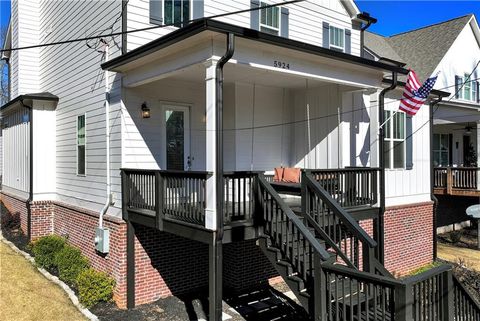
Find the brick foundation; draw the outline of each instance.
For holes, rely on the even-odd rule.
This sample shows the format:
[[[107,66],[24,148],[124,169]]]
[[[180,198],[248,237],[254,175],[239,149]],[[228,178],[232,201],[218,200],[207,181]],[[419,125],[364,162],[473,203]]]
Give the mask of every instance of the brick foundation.
[[[243,241],[224,245],[224,287],[236,291],[240,291],[261,286],[268,284],[273,284],[282,280],[275,269],[262,251],[256,244],[255,240]]]
[[[384,217],[385,227],[385,265],[389,271],[397,275],[403,275],[417,268],[432,262],[433,258],[433,202],[414,204],[403,206],[390,207],[386,209]]]
[[[110,252],[106,255],[96,252],[94,247],[95,229],[98,225],[98,213],[80,208],[74,207],[61,203],[55,203],[55,212],[53,222],[53,233],[66,237],[69,243],[81,249],[83,254],[88,258],[93,268],[107,273],[115,279],[116,285],[114,293],[114,299],[118,306],[122,308],[126,308],[126,224],[120,219],[106,216],[104,220],[104,226],[110,230]]]
[[[27,200],[11,194],[5,192],[1,192],[0,196],[3,204],[13,217],[20,219],[20,227],[22,231],[25,235],[28,235],[28,212],[26,204]]]

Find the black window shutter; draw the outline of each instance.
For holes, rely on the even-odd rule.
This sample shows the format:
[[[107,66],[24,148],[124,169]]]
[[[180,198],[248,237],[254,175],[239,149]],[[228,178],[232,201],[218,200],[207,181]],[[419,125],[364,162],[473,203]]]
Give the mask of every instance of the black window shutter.
[[[203,18],[204,16],[204,0],[193,0],[192,17],[192,19],[196,19]]]
[[[476,84],[476,88],[477,90],[476,89],[477,99],[477,103],[480,103],[480,82],[478,81],[474,84]]]
[[[412,116],[408,115],[406,115],[406,138],[405,142],[406,146],[406,169],[410,171],[413,167],[413,140],[412,121]]]
[[[323,47],[328,48],[329,48],[330,44],[329,35],[329,24],[327,22],[323,22]]]
[[[260,10],[252,10],[250,14],[251,22],[251,29],[258,30],[259,30],[259,24]],[[251,0],[251,9],[259,8],[260,6],[260,2],[257,0]]]
[[[345,29],[345,53],[351,54],[351,30],[347,29]]]
[[[459,98],[460,93],[459,92],[459,88],[461,88],[461,86],[462,78],[458,76],[455,76],[455,98]]]
[[[163,23],[163,14],[162,10],[163,10],[162,0],[150,0],[149,4],[150,14],[150,22],[151,24],[162,25]]]
[[[287,38],[288,38],[289,34],[289,9],[287,8],[283,8],[282,6],[281,11],[281,36]]]

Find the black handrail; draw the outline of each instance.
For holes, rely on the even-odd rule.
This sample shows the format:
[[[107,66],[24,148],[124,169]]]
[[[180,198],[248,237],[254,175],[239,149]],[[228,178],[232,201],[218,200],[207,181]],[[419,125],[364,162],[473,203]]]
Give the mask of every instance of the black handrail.
[[[304,172],[304,179],[302,180],[306,185],[314,190],[318,196],[322,198],[322,201],[326,203],[329,208],[334,211],[337,216],[339,217],[343,224],[345,224],[361,241],[366,243],[371,248],[377,247],[377,244],[359,225],[351,216],[348,212],[341,207],[331,196],[308,172]]]
[[[292,210],[282,199],[269,183],[264,179],[263,175],[259,175],[258,180],[259,185],[271,196],[280,207],[287,217],[303,236],[310,244],[320,256],[321,259],[325,261],[330,258],[330,254],[325,250],[314,236],[301,221],[298,217]]]
[[[454,295],[454,299],[455,315],[457,318],[461,316],[461,313],[464,313],[464,311],[458,311],[466,309],[466,304],[468,304],[471,311],[474,315],[474,318],[465,320],[480,321],[480,305],[478,301],[473,298],[469,291],[458,279],[455,275],[453,275]],[[459,296],[460,295],[469,302],[459,302],[460,299]],[[459,320],[463,320],[460,317]]]

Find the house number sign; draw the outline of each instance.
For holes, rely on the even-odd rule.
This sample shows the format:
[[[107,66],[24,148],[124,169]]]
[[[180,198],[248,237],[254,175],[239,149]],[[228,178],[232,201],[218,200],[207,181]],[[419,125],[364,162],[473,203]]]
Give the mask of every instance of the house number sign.
[[[288,63],[287,62],[274,60],[273,62],[273,66],[277,68],[286,69],[290,69],[290,64]]]

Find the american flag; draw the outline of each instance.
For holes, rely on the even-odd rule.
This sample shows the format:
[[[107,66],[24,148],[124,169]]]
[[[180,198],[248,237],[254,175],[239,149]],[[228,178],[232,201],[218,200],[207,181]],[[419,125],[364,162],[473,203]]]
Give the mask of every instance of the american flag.
[[[410,115],[415,115],[420,108],[424,103],[428,97],[438,77],[438,75],[428,78],[422,86],[416,74],[413,70],[409,70],[408,77],[405,87],[399,109]]]

